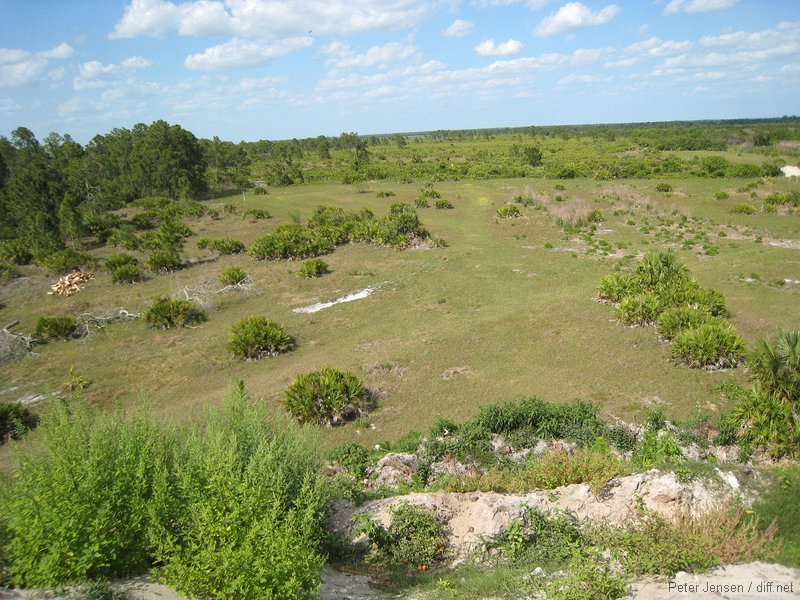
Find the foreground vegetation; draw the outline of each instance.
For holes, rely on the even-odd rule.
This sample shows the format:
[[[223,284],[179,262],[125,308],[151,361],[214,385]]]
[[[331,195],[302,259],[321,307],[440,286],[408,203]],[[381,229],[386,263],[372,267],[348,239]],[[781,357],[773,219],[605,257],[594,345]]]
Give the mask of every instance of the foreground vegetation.
[[[202,139],[162,122],[99,136],[85,147],[55,134],[41,143],[23,128],[0,140],[0,361],[0,443],[0,470],[9,473],[0,502],[0,567],[3,583],[39,587],[150,571],[177,588],[198,597],[306,597],[315,591],[326,559],[362,569],[367,559],[383,567],[392,586],[413,588],[433,597],[472,597],[538,590],[557,597],[614,597],[634,576],[710,567],[725,561],[772,557],[797,566],[797,526],[788,507],[799,482],[794,465],[771,471],[766,461],[797,459],[800,448],[800,335],[797,328],[800,191],[778,176],[781,165],[798,161],[800,133],[796,118],[771,122],[523,129],[362,138],[356,135],[240,145]],[[390,527],[364,522],[371,553],[362,557],[322,534],[321,518],[335,498],[357,500],[415,490],[524,492],[581,482],[599,492],[614,478],[655,467],[676,472],[680,481],[713,476],[718,448],[762,469],[767,492],[748,514],[730,506],[704,521],[673,523],[645,515],[643,529],[585,529],[564,516],[528,513],[488,546],[492,576],[469,564],[454,572],[440,570],[449,555],[432,516],[402,507]],[[416,454],[414,477],[391,490],[361,485],[386,451]],[[492,448],[500,437],[517,450],[556,440],[576,447],[513,462]],[[432,466],[443,460],[476,467],[464,476],[441,476]],[[323,452],[346,473],[333,481],[320,479]],[[255,402],[238,386],[220,403],[229,380],[245,380]],[[77,291],[55,277],[78,270]],[[185,422],[200,406],[211,407],[202,420]],[[607,420],[611,415],[642,424],[635,429]],[[530,579],[533,564],[549,566],[542,578]],[[146,410],[136,412],[142,390],[149,398]],[[689,446],[707,455],[701,460],[687,458]],[[632,552],[643,557],[638,567],[625,561]]]

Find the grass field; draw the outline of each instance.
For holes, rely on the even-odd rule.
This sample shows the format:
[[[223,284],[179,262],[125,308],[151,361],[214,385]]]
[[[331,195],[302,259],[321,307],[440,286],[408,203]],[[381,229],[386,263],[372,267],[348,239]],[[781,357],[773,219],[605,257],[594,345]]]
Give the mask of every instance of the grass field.
[[[424,227],[449,242],[446,248],[397,250],[360,244],[341,246],[325,258],[333,272],[315,280],[297,277],[299,261],[260,262],[243,255],[218,257],[195,247],[196,238],[237,238],[248,244],[281,223],[307,219],[321,203],[353,210],[368,207],[380,218],[393,202],[413,202],[421,183],[307,184],[275,189],[268,195],[237,195],[205,201],[207,208],[232,202],[243,208],[268,208],[273,219],[253,222],[220,210],[221,218],[183,219],[198,236],[187,240],[186,255],[197,262],[170,275],[150,275],[143,283],[116,286],[100,267],[78,295],[67,298],[46,295],[55,278],[37,267],[23,267],[23,276],[0,286],[0,325],[19,319],[17,331],[32,332],[39,317],[52,314],[102,313],[120,308],[142,312],[157,294],[176,294],[185,287],[219,289],[218,276],[226,267],[239,266],[252,275],[258,293],[211,294],[216,307],[198,329],[148,330],[142,320],[111,324],[88,340],[49,343],[38,347],[36,356],[0,366],[0,401],[11,401],[60,389],[71,368],[93,382],[85,392],[91,402],[131,404],[144,394],[154,412],[178,419],[221,397],[230,380],[241,378],[253,394],[275,404],[294,375],[328,365],[357,372],[380,398],[367,427],[353,423],[322,433],[326,446],[350,438],[369,445],[429,426],[440,416],[464,421],[485,404],[534,395],[553,401],[589,400],[599,404],[603,413],[632,420],[649,404],[660,403],[672,418],[688,418],[697,413],[715,415],[728,408],[715,386],[728,381],[745,382],[743,369],[710,373],[673,365],[653,328],[628,328],[614,322],[614,309],[595,300],[597,284],[604,274],[633,265],[637,256],[653,247],[673,247],[703,285],[723,291],[731,313],[730,321],[750,344],[783,328],[797,328],[800,317],[800,284],[783,281],[800,279],[800,215],[762,212],[763,198],[770,193],[798,188],[774,179],[745,192],[736,191],[751,180],[721,179],[671,179],[672,193],[656,192],[656,180],[585,180],[516,179],[435,183],[433,187],[454,204],[454,210],[418,209]],[[232,359],[226,347],[231,325],[249,315],[263,315],[283,325],[298,341],[294,352],[250,363]],[[367,298],[309,314],[294,314],[291,309],[333,299],[372,285],[376,290]],[[605,219],[593,231],[561,228],[555,220],[572,221],[598,209]],[[535,199],[536,206],[520,206],[522,217],[499,220],[495,211],[519,195]],[[731,209],[739,202],[751,202],[760,209],[756,215],[732,214]],[[378,191],[394,191],[394,198],[376,198]],[[107,257],[113,250],[101,247],[94,254]],[[729,199],[715,200],[718,191],[728,191]]]

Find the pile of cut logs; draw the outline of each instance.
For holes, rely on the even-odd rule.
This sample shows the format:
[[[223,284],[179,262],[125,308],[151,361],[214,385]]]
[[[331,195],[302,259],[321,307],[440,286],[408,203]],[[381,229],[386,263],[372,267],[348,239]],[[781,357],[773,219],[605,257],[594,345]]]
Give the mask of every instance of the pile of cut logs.
[[[80,291],[79,283],[94,279],[94,275],[90,273],[79,271],[75,271],[60,278],[56,283],[51,286],[51,290],[47,295],[71,296]]]

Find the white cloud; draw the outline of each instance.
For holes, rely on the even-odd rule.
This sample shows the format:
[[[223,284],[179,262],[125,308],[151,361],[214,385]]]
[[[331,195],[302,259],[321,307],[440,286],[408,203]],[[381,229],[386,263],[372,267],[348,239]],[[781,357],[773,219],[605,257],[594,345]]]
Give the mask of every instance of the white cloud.
[[[36,84],[43,80],[50,59],[61,59],[71,57],[74,51],[68,44],[63,43],[50,50],[33,53],[26,50],[7,48],[0,48],[0,88],[10,88]]]
[[[412,58],[418,54],[417,48],[412,45],[394,42],[381,46],[374,46],[370,48],[363,54],[356,54],[345,44],[338,42],[334,42],[322,49],[331,57],[326,61],[327,65],[342,69],[353,68],[363,68],[401,62]]]
[[[607,6],[595,14],[585,5],[580,2],[570,2],[563,6],[555,13],[543,19],[534,30],[534,34],[539,37],[544,37],[568,32],[587,27],[605,24],[615,17],[619,12],[619,7],[613,4]]]
[[[567,86],[576,84],[579,85],[590,85],[602,83],[607,83],[613,81],[613,77],[596,75],[580,75],[572,74],[561,78],[557,83],[558,86]]]
[[[474,49],[480,56],[510,56],[518,53],[523,49],[523,44],[520,40],[510,39],[497,45],[493,39],[487,39],[476,45]]]
[[[160,37],[174,29],[181,35],[211,36],[233,35],[270,38],[303,35],[310,33],[344,35],[360,32],[414,26],[432,7],[424,0],[228,0],[189,0],[181,2],[162,0],[132,0],[109,37],[113,39],[143,36]]]
[[[72,57],[74,54],[74,50],[68,43],[62,43],[48,51],[40,52],[36,55],[48,59],[63,59]]]
[[[693,44],[688,41],[683,41],[663,40],[654,36],[646,40],[629,45],[624,49],[624,53],[629,54],[638,54],[644,57],[658,57],[674,55],[683,53],[690,49]]]
[[[312,45],[313,39],[309,37],[286,38],[273,44],[257,41],[253,41],[235,38],[229,42],[208,48],[201,54],[189,55],[184,62],[186,67],[193,70],[206,70],[210,71],[255,66],[267,63],[273,59]]]
[[[152,65],[151,61],[148,60],[140,56],[133,56],[123,60],[120,64],[122,68],[126,70],[137,70],[146,68]]]
[[[116,64],[105,65],[98,61],[89,61],[78,66],[78,74],[74,80],[73,85],[76,90],[102,88],[109,85],[111,76],[117,72],[119,68]]]
[[[663,14],[668,16],[673,15],[679,12],[691,13],[702,13],[731,8],[737,4],[739,0],[671,0],[664,9]]]
[[[465,20],[457,19],[445,30],[443,31],[443,35],[450,37],[461,37],[467,35],[473,31],[474,27],[473,23]]]
[[[788,64],[781,67],[780,72],[782,74],[791,74],[800,73],[800,63],[796,63],[792,64]]]
[[[573,52],[571,59],[571,63],[575,65],[585,65],[592,64],[611,57],[617,51],[613,48],[608,47],[606,48],[578,49]]]

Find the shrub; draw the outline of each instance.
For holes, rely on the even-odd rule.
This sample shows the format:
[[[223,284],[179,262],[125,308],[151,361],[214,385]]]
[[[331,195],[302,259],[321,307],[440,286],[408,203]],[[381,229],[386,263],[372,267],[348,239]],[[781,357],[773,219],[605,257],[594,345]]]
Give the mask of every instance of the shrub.
[[[259,186],[254,188],[253,193],[255,195],[269,195],[269,191],[264,187]]]
[[[376,193],[376,197],[381,198],[393,197],[397,195],[392,191],[380,191]]]
[[[249,279],[249,276],[243,269],[235,267],[230,267],[224,271],[220,276],[220,283],[224,286],[234,286],[243,283]]]
[[[233,239],[226,238],[224,239],[208,241],[208,248],[221,254],[226,255],[234,254],[243,252],[245,249],[245,245],[241,241]]]
[[[294,345],[293,338],[279,325],[264,317],[258,316],[251,316],[243,319],[233,326],[230,334],[228,346],[235,357],[247,360],[256,360],[277,355],[292,349]]]
[[[352,373],[326,367],[310,373],[297,375],[290,385],[286,388],[283,401],[289,413],[303,423],[318,422],[327,426],[336,425],[348,420],[366,415],[370,406],[370,397],[361,380]]]
[[[418,198],[413,201],[417,209],[418,208],[428,208],[430,205],[427,199],[423,198]]]
[[[300,277],[311,278],[319,277],[329,272],[327,263],[321,259],[316,258],[304,261],[299,269],[298,274]]]
[[[142,276],[140,268],[134,264],[128,264],[116,268],[112,273],[112,283],[127,284],[136,282],[141,280]]]
[[[8,582],[21,587],[50,587],[86,579],[111,578],[140,572],[150,566],[148,527],[163,507],[157,500],[156,475],[164,466],[165,441],[149,419],[135,419],[129,422],[123,414],[93,409],[82,400],[67,402],[55,400],[47,403],[35,432],[27,437],[28,448],[16,458],[13,474],[0,500],[0,530],[5,530],[8,538],[3,549],[8,569]]]
[[[675,337],[671,351],[672,357],[694,368],[720,368],[735,367],[743,360],[746,348],[744,340],[739,336],[731,325],[719,318],[713,318],[696,328],[684,330]]]
[[[453,209],[454,207],[452,203],[448,200],[444,199],[440,199],[435,202],[435,208],[438,209]]]
[[[646,325],[655,322],[663,308],[661,301],[657,295],[651,292],[635,296],[627,296],[622,299],[617,308],[617,316],[620,322],[629,325]]]
[[[392,520],[388,529],[364,516],[360,520],[360,527],[356,530],[367,535],[371,548],[370,559],[386,563],[393,565],[426,570],[431,565],[443,560],[447,542],[441,525],[435,516],[422,508],[403,502],[391,508]]]
[[[517,206],[513,205],[506,205],[498,209],[496,213],[498,217],[503,218],[516,218],[521,216],[521,212]]]
[[[19,403],[0,403],[0,444],[4,443],[7,437],[17,438],[24,431],[33,427],[36,421],[34,417],[26,407]]]
[[[673,188],[671,184],[664,182],[656,184],[656,190],[660,192],[669,192],[673,191]]]
[[[79,270],[84,266],[93,263],[93,258],[85,252],[79,251],[71,248],[67,248],[53,253],[44,258],[41,262],[43,266],[53,273],[64,274],[74,271]]]
[[[205,313],[188,300],[161,296],[156,298],[144,316],[148,327],[159,329],[167,329],[175,327],[185,327],[195,325],[207,320]]]
[[[730,211],[735,214],[752,215],[756,214],[757,210],[755,206],[749,203],[737,203]]]
[[[716,200],[720,200],[719,201],[728,199],[730,196],[728,192],[724,191],[719,191],[714,194]]]
[[[130,254],[124,253],[119,253],[108,258],[105,262],[105,267],[108,272],[112,272],[120,267],[130,265],[138,266],[138,259]]]
[[[242,213],[242,218],[248,218],[253,222],[258,220],[267,219],[271,219],[271,215],[268,210],[260,209],[248,209]]]
[[[3,262],[0,262],[0,280],[9,280],[19,276],[19,270],[15,265]]]
[[[589,223],[599,223],[605,220],[603,215],[601,211],[597,210],[592,210],[587,216],[586,218]]]
[[[305,228],[298,224],[280,224],[273,232],[255,241],[251,246],[248,253],[251,257],[261,260],[293,259],[314,257],[329,252],[335,246],[313,230]]]
[[[795,457],[800,456],[800,426],[796,414],[797,399],[793,402],[768,393],[762,387],[754,386],[744,399],[740,400],[729,417],[739,426],[739,443],[740,447],[763,448],[773,459],[785,456]]]
[[[136,215],[130,219],[130,222],[136,229],[141,231],[155,229],[157,215],[149,210]]]
[[[324,561],[321,546],[323,506],[326,495],[317,474],[321,465],[316,454],[312,430],[300,428],[283,414],[272,414],[265,402],[251,403],[240,384],[221,410],[210,413],[203,428],[196,426],[187,432],[174,454],[174,473],[165,486],[169,502],[152,531],[154,561],[164,582],[194,598],[265,598],[303,600],[315,594]]]
[[[227,203],[223,205],[223,209],[224,213],[229,214],[236,214],[238,209],[236,205],[229,203]]]
[[[0,260],[12,263],[18,265],[25,265],[30,263],[33,257],[27,246],[22,240],[14,239],[0,243]]]
[[[123,228],[115,228],[109,232],[106,242],[110,246],[123,248],[127,250],[135,250],[140,248],[141,244],[140,238],[131,230]]]
[[[147,265],[150,270],[155,273],[160,272],[171,272],[180,268],[182,262],[180,256],[177,252],[166,250],[153,250],[147,260]]]
[[[683,457],[682,451],[674,437],[666,431],[648,430],[641,437],[634,451],[632,459],[634,463],[639,469],[648,470],[664,462],[675,459],[679,459]]]
[[[757,342],[749,354],[748,359],[751,380],[760,385],[766,393],[773,395],[781,399],[792,401],[796,403],[800,402],[800,330],[787,331],[782,329],[777,335],[774,341],[763,339]]]
[[[77,328],[77,320],[71,316],[46,316],[39,319],[35,328],[34,337],[39,340],[48,341],[60,339],[67,339],[73,336]]]
[[[359,479],[364,477],[370,461],[369,452],[366,448],[354,442],[344,442],[334,447],[328,454],[329,459],[336,462],[345,469],[353,476]]]
[[[710,313],[702,309],[691,306],[679,306],[665,309],[658,317],[657,322],[657,329],[660,336],[668,340],[672,340],[683,330],[697,327],[708,321],[711,317]]]
[[[203,250],[208,249],[209,245],[211,242],[211,240],[207,238],[201,238],[196,241],[197,248],[201,250]]]
[[[680,263],[676,254],[671,250],[652,250],[647,253],[637,265],[636,274],[644,288],[648,290],[653,290],[657,287],[678,286],[689,279],[689,271],[685,264]]]
[[[617,271],[604,276],[601,280],[599,286],[599,297],[614,303],[620,303],[624,297],[638,294],[642,289],[640,282],[631,274]]]

